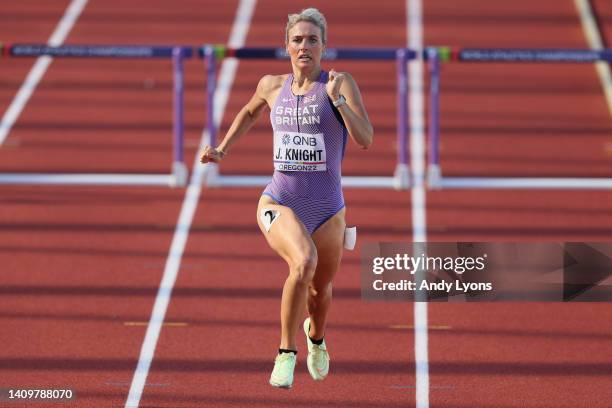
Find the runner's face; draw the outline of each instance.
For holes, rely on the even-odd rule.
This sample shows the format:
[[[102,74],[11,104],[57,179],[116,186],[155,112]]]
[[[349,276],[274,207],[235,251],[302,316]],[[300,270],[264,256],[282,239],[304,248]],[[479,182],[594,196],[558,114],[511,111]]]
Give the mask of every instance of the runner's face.
[[[320,64],[321,57],[324,47],[322,43],[321,31],[319,27],[309,22],[301,21],[294,25],[289,31],[287,47],[287,51],[291,58],[292,64],[299,69],[317,68]]]

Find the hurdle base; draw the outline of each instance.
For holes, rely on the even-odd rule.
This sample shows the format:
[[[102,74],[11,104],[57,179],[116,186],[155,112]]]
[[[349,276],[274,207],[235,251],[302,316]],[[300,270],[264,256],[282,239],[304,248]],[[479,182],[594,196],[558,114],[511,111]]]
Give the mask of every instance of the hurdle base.
[[[189,173],[186,166],[184,162],[174,162],[172,168],[172,172],[174,179],[171,185],[173,187],[183,187],[187,185],[187,182]]]
[[[218,187],[218,182],[219,174],[218,163],[208,162],[205,166],[203,171],[202,184],[208,187]]]
[[[436,190],[441,188],[441,182],[442,178],[441,169],[439,165],[433,164],[429,164],[427,172],[427,184],[430,189],[436,189]]]
[[[410,175],[410,171],[408,165],[400,163],[396,165],[393,180],[394,180],[393,184],[393,188],[397,190],[404,190],[409,188],[411,184]]]

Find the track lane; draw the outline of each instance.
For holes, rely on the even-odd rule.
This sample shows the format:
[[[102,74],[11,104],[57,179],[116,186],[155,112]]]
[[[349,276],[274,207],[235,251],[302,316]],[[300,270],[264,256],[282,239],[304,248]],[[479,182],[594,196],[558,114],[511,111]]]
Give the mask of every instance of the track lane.
[[[175,289],[198,288],[209,295],[198,299],[173,298],[166,318],[171,321],[188,322],[194,317],[206,324],[163,329],[148,380],[156,383],[171,383],[173,393],[183,396],[170,402],[161,390],[146,389],[142,401],[143,406],[179,406],[212,405],[221,407],[309,405],[361,407],[404,406],[414,400],[413,342],[411,332],[388,328],[411,317],[410,305],[365,303],[360,300],[359,253],[345,253],[342,269],[337,278],[328,339],[332,355],[333,375],[323,383],[314,383],[308,375],[305,366],[305,349],[299,336],[300,351],[295,383],[289,394],[272,388],[267,383],[278,341],[278,315],[281,287],[286,275],[285,266],[266,245],[255,223],[255,208],[262,188],[204,189],[183,260],[198,259],[202,262],[194,268],[181,270]],[[286,15],[307,6],[321,7],[330,25],[330,46],[382,45],[402,46],[405,40],[405,27],[372,37],[370,28],[358,33],[341,30],[340,15],[349,21],[359,21],[374,29],[377,19],[366,20],[368,15],[392,16],[403,24],[405,14],[402,1],[384,1],[384,8],[349,9],[322,3],[298,3],[289,7],[276,1],[258,2],[247,44],[253,46],[281,43]],[[393,174],[395,129],[384,125],[395,118],[394,64],[377,68],[374,75],[364,75],[373,65],[341,60],[334,68],[351,72],[360,85],[375,125],[381,123],[382,130],[376,133],[376,147],[367,152],[347,151],[344,174]],[[358,225],[360,241],[398,240],[410,235],[409,193],[372,190],[345,190],[348,223]],[[236,145],[222,166],[223,173],[271,174],[267,158],[271,147],[269,126],[264,116],[254,130]],[[287,62],[241,62],[222,126],[222,131],[227,128],[232,117],[252,94],[254,85],[265,72],[287,72]],[[168,371],[166,362],[182,358],[181,362]],[[370,92],[378,87],[378,95]]]
[[[430,360],[431,404],[437,407],[544,407],[605,406],[610,396],[607,384],[611,360],[599,351],[610,346],[609,307],[605,304],[557,304],[523,303],[454,304],[432,303],[430,307],[430,325],[448,325],[450,330],[430,332]],[[500,176],[611,176],[612,170],[604,146],[612,129],[595,72],[590,65],[448,64],[443,68],[442,85],[441,159],[443,175]],[[607,216],[610,209],[610,193],[606,191],[462,191],[433,191],[428,194],[428,235],[432,241],[608,241],[612,235],[612,224]],[[476,0],[451,2],[429,1],[425,9],[426,43],[478,47],[520,47],[587,48],[572,1],[515,2],[500,4]]]
[[[7,386],[61,386],[75,389],[78,406],[122,406],[125,400],[172,237],[184,193],[183,189],[153,188],[2,186],[0,190],[0,253],[2,297],[0,316],[4,329],[0,335],[3,343],[1,374]],[[169,171],[171,159],[171,73],[168,62],[59,60],[54,62],[9,138],[13,143],[0,149],[0,171],[124,171],[128,172]],[[204,37],[213,42],[223,42],[229,30],[223,10],[215,11],[201,2],[184,4],[183,11],[164,1],[128,4],[90,1],[67,43],[139,43],[198,44]],[[204,121],[203,88],[205,82],[201,61],[191,61],[186,67],[187,157],[193,157]],[[176,20],[186,16],[184,23],[177,27]],[[148,12],[137,15],[146,4]],[[163,16],[175,16],[166,23]]]
[[[36,191],[26,187],[2,187],[0,250],[2,300],[0,311],[2,351],[0,372],[5,385],[18,387],[35,386],[70,388],[75,390],[80,406],[117,404],[123,401],[126,385],[116,385],[129,381],[137,356],[144,327],[125,326],[125,321],[146,321],[167,251],[179,201],[176,192],[145,189],[129,192],[124,189],[67,188],[37,187]],[[84,395],[91,392],[105,393],[104,397],[91,400]],[[149,208],[145,215],[142,210],[144,204]]]
[[[184,258],[187,263],[192,259],[200,260],[195,267],[182,270],[176,285],[176,291],[198,288],[204,295],[190,298],[174,297],[168,312],[167,321],[185,322],[194,317],[208,322],[204,325],[190,324],[186,327],[163,328],[149,378],[154,383],[171,383],[173,392],[191,398],[173,402],[174,406],[193,406],[199,403],[220,406],[239,406],[247,401],[254,405],[282,406],[290,401],[306,404],[312,397],[325,406],[336,406],[354,402],[358,406],[367,406],[378,401],[389,406],[401,406],[406,400],[405,390],[390,388],[394,385],[413,384],[412,347],[410,333],[391,330],[388,326],[403,322],[409,311],[408,305],[369,304],[360,301],[358,256],[351,254],[345,258],[343,270],[338,277],[328,339],[335,369],[334,376],[320,384],[312,382],[305,370],[305,350],[302,344],[294,389],[287,395],[269,386],[267,381],[277,343],[278,323],[278,300],[285,275],[284,266],[269,250],[253,223],[255,208],[247,204],[256,202],[260,189],[208,189],[203,192],[205,200],[201,203]],[[386,211],[386,224],[365,224],[361,239],[370,241],[395,239],[406,234],[406,229],[394,226],[389,214],[401,217],[405,209],[399,206]],[[166,405],[156,390],[146,389],[143,398],[143,406]],[[183,358],[183,363],[167,370],[166,361]],[[360,338],[375,334],[372,343]],[[236,400],[235,389],[240,384],[240,397]],[[359,391],[368,388],[368,396]],[[382,334],[372,329],[381,328]]]
[[[563,177],[570,175],[584,177],[611,177],[612,165],[605,147],[612,128],[600,84],[591,64],[527,64],[451,63],[444,66],[441,79],[441,140],[440,153],[443,176],[487,176]],[[522,2],[500,5],[482,1],[465,1],[446,4],[434,1],[426,7],[426,43],[462,47],[588,48],[572,1],[556,2],[546,1],[533,5]]]

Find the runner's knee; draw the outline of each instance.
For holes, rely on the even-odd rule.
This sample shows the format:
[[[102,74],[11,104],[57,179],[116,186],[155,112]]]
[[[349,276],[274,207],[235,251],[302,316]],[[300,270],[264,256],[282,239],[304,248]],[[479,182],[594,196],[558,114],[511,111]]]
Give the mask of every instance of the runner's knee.
[[[308,251],[304,253],[292,260],[290,267],[290,272],[294,279],[298,281],[299,283],[307,285],[312,281],[316,269],[317,261],[317,256],[316,251]]]

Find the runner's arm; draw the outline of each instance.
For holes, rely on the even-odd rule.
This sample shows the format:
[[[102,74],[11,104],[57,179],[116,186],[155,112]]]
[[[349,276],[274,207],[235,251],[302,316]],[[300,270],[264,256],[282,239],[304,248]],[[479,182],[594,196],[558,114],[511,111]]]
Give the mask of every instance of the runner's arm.
[[[351,137],[358,145],[364,149],[369,148],[373,141],[373,128],[370,122],[358,87],[352,76],[348,73],[337,73],[332,70],[332,72],[342,78],[339,87],[333,87],[330,97],[335,102],[341,95],[345,97],[346,103],[337,108],[340,113],[347,129]]]
[[[250,130],[253,125],[258,119],[267,105],[267,96],[270,86],[271,76],[267,75],[260,80],[254,94],[244,107],[239,111],[222,141],[216,148],[209,146],[205,147],[200,157],[200,162],[205,163],[210,161],[217,162],[225,156],[231,147],[239,138]]]

